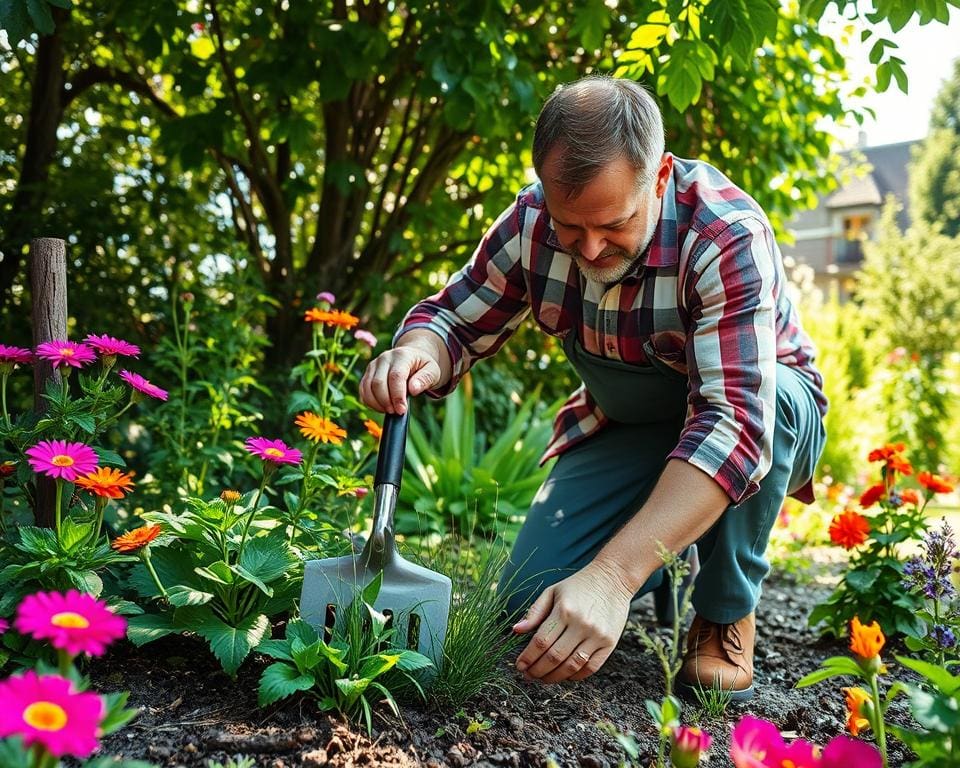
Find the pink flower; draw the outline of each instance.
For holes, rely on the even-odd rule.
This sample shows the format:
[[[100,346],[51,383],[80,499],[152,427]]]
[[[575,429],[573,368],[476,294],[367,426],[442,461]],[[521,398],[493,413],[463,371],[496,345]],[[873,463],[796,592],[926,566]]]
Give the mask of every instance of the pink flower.
[[[85,342],[102,355],[109,356],[121,356],[138,357],[141,351],[139,347],[126,341],[115,338],[105,334],[100,336],[90,334],[85,338]]]
[[[771,722],[744,715],[734,729],[731,738],[730,755],[736,768],[768,768],[777,764],[773,761],[786,747],[778,729]]]
[[[696,768],[702,753],[708,750],[712,741],[710,735],[698,728],[684,725],[673,730],[670,756],[671,764],[677,768]]]
[[[882,760],[879,751],[873,746],[862,741],[839,734],[826,745],[822,755],[822,768],[850,768],[854,766],[858,768],[881,768]]]
[[[325,302],[331,306],[335,304],[336,298],[334,294],[330,292],[325,291],[317,294],[316,298],[318,301]]]
[[[56,440],[52,441],[42,441],[36,445],[26,449],[25,453],[33,470],[53,478],[73,482],[78,476],[87,474],[97,468],[98,458],[92,448],[82,443]]]
[[[57,758],[67,755],[84,758],[98,748],[97,733],[105,712],[104,702],[98,694],[77,691],[68,679],[55,675],[39,675],[32,669],[22,675],[10,677],[0,683],[0,739],[15,735],[21,736],[25,747],[37,744]]]
[[[771,765],[782,766],[793,766],[793,768],[822,768],[819,748],[811,743],[801,739],[796,739],[788,746],[784,746]]]
[[[9,623],[4,619],[0,618],[0,635],[4,634],[9,628]]]
[[[124,636],[126,631],[126,620],[108,609],[105,604],[92,596],[72,589],[65,594],[54,592],[39,592],[28,596],[20,603],[14,624],[19,633],[29,635],[38,640],[49,640],[54,647],[73,655],[84,653],[94,656],[102,655],[107,645]]]
[[[168,392],[149,382],[147,379],[140,375],[126,370],[121,370],[118,375],[124,381],[133,389],[154,398],[164,401],[168,400]]]
[[[377,343],[377,339],[375,335],[368,331],[360,329],[354,333],[354,338],[358,341],[368,344],[371,348],[375,347]]]
[[[54,368],[69,366],[80,368],[96,359],[96,355],[91,347],[85,344],[63,340],[56,340],[39,344],[35,350],[36,356],[51,362]]]
[[[297,465],[302,461],[302,453],[298,449],[290,448],[281,440],[272,440],[261,437],[250,437],[245,442],[246,450],[256,457],[277,464],[286,464]]]
[[[0,344],[0,367],[5,366],[9,366],[11,371],[14,365],[23,365],[33,363],[33,353],[28,349]]]

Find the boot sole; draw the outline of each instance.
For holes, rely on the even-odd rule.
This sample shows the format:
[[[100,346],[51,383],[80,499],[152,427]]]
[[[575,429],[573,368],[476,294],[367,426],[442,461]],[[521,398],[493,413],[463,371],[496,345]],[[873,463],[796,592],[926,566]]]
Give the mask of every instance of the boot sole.
[[[698,702],[697,691],[705,691],[712,687],[699,684],[691,684],[681,680],[675,680],[675,689],[684,699],[694,702]],[[741,702],[750,700],[754,697],[755,689],[752,683],[748,688],[742,689],[723,689],[730,697],[730,701],[737,702]]]

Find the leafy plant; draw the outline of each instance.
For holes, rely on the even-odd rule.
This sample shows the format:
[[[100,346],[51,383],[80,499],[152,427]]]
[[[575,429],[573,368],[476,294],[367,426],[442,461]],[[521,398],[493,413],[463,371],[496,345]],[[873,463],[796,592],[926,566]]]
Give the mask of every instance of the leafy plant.
[[[381,696],[399,717],[399,710],[389,687],[389,673],[398,674],[422,694],[422,687],[411,673],[433,666],[428,658],[417,652],[395,646],[394,632],[386,615],[373,608],[382,580],[381,574],[362,590],[335,623],[328,642],[322,632],[297,618],[287,623],[284,639],[272,639],[261,642],[256,650],[278,660],[265,669],[260,680],[258,702],[262,708],[301,690],[316,699],[319,709],[336,711],[355,721],[364,720],[368,733],[372,731],[372,695]]]
[[[922,684],[901,684],[901,689],[907,696],[913,718],[921,728],[913,729],[893,724],[889,726],[891,732],[917,755],[917,759],[907,765],[916,768],[951,768],[960,762],[960,678],[942,667],[922,660],[898,657],[896,661],[922,676]]]
[[[559,400],[541,413],[537,411],[539,389],[535,390],[523,403],[513,419],[486,450],[479,448],[476,433],[472,386],[468,376],[444,401],[445,408],[442,426],[436,431],[428,419],[422,419],[426,426],[413,419],[409,421],[406,455],[409,470],[401,488],[396,524],[397,533],[409,535],[450,532],[464,538],[474,533],[483,536],[504,536],[509,542],[515,536],[522,519],[537,490],[549,473],[549,465],[540,468],[539,460],[552,430],[552,417],[560,405]]]
[[[902,543],[919,541],[927,528],[924,507],[916,490],[897,487],[897,476],[910,475],[914,471],[903,455],[906,446],[897,442],[871,452],[868,460],[882,462],[881,481],[867,489],[860,497],[860,507],[877,510],[867,517],[849,509],[836,516],[830,527],[830,536],[833,541],[855,552],[837,587],[829,597],[813,609],[808,619],[809,625],[823,624],[822,632],[840,636],[851,619],[859,615],[877,616],[887,634],[899,633],[917,637],[923,633],[924,627],[917,613],[923,608],[922,600],[903,588],[904,564],[899,548]]]
[[[172,633],[193,631],[205,639],[227,673],[234,676],[246,656],[269,633],[269,617],[291,610],[302,580],[301,561],[277,519],[277,509],[261,504],[262,492],[250,492],[236,501],[233,495],[208,501],[192,498],[187,500],[188,510],[181,515],[160,512],[146,513],[143,518],[162,526],[167,533],[152,546],[151,561],[159,582],[155,581],[145,565],[136,567],[131,581],[141,597],[154,598],[162,611],[132,617],[127,635],[138,646]],[[251,531],[266,533],[250,536]]]

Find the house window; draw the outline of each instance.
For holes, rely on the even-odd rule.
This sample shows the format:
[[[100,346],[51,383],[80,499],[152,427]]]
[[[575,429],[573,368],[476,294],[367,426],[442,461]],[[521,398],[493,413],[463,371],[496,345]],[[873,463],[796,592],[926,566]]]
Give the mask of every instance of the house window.
[[[838,244],[836,262],[841,263],[856,263],[861,261],[863,257],[862,244],[869,236],[869,228],[873,217],[869,214],[852,214],[843,217],[843,235]]]

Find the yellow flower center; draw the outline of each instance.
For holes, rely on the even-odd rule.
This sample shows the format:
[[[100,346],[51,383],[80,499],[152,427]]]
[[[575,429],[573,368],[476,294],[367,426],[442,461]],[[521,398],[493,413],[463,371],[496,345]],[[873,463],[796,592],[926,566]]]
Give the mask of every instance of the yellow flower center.
[[[87,629],[90,625],[89,621],[83,616],[75,612],[69,611],[65,611],[53,615],[50,620],[53,625],[61,628],[74,629]]]
[[[280,449],[270,447],[272,448],[267,448],[264,452],[269,455],[275,457],[282,457],[284,454]]]
[[[63,467],[67,467],[72,466],[75,462],[71,456],[67,455],[57,455],[52,458],[51,463],[57,466]]]
[[[71,348],[62,348],[58,350],[62,356],[67,357],[74,356],[75,350]]]
[[[45,731],[61,731],[66,725],[68,720],[66,711],[54,702],[38,701],[30,704],[23,712],[23,720],[34,729]]]

